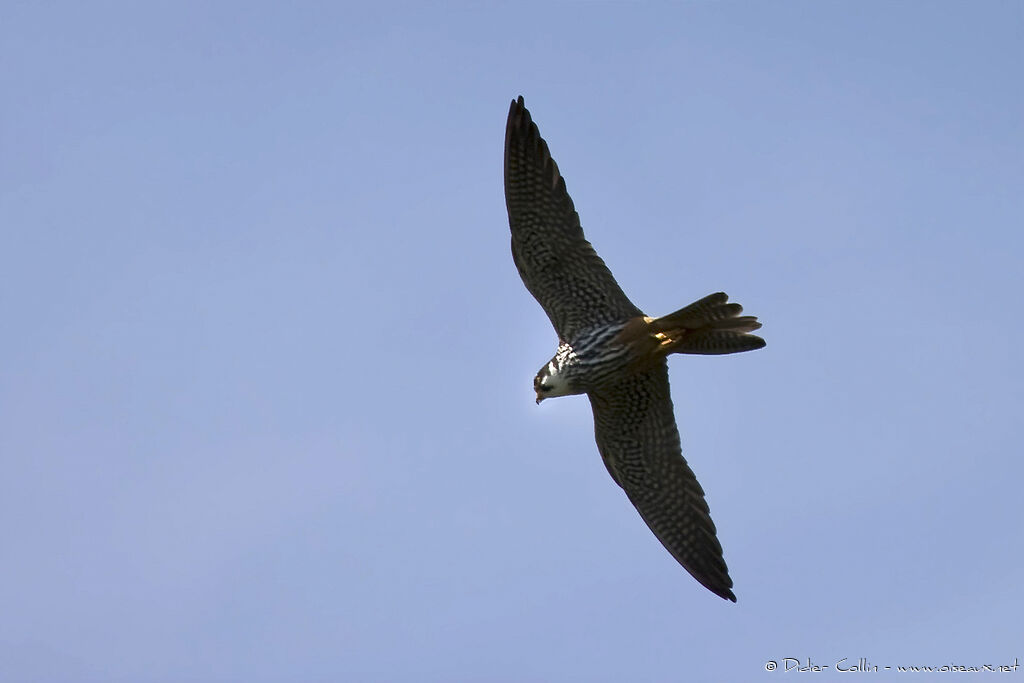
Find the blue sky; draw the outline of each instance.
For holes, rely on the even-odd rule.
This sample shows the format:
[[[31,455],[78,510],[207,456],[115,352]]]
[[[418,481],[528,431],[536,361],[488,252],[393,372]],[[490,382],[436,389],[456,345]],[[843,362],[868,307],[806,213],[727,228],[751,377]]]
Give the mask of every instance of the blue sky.
[[[0,679],[14,681],[764,681],[786,678],[784,656],[826,665],[866,657],[877,666],[1010,664],[1022,660],[1021,384],[1024,133],[1022,6],[1018,2],[581,3],[358,7],[335,3],[13,3],[0,19],[0,320]],[[512,265],[500,173],[507,102],[522,93],[563,172],[588,236],[634,302],[655,316],[722,289],[764,322],[765,351],[726,357],[673,357],[670,372],[685,454],[706,490],[740,602],[730,605],[693,582],[652,536],[599,461],[588,402],[579,396],[533,405],[532,376],[554,351],[556,337]],[[933,680],[884,670],[878,679]]]

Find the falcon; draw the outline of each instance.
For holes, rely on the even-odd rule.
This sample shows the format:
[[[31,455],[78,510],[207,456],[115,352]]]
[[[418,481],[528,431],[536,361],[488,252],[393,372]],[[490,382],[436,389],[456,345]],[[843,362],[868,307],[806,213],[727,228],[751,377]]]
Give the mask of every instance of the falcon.
[[[683,456],[669,389],[667,356],[671,354],[721,355],[764,348],[765,340],[749,333],[761,327],[754,316],[742,316],[742,307],[719,291],[665,316],[649,317],[630,301],[584,235],[579,218],[557,165],[521,97],[511,103],[507,121],[504,156],[504,183],[513,258],[525,286],[543,308],[558,335],[557,353],[539,371],[534,380],[537,404],[550,397],[587,394],[593,410],[597,446],[607,470],[669,553],[701,584],[720,597],[736,602],[731,580],[703,490]]]

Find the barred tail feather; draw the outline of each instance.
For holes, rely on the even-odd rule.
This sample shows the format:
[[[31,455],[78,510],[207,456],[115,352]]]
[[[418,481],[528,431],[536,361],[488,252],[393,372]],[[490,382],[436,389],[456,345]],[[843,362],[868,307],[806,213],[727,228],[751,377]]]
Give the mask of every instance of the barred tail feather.
[[[672,347],[670,353],[705,355],[718,355],[735,353],[759,349],[764,347],[766,343],[764,339],[755,335],[730,331],[708,330],[694,333],[685,337]]]
[[[650,328],[662,341],[662,350],[666,355],[672,353],[710,355],[730,354],[763,348],[767,343],[761,338],[748,333],[761,328],[755,316],[741,316],[742,306],[737,303],[728,303],[728,296],[721,291],[703,298],[673,313],[651,321]]]

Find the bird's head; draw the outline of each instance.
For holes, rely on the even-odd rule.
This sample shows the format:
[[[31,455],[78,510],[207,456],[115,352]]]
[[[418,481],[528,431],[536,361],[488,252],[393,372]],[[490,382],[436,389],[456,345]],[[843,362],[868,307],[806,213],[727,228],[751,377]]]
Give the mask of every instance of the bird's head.
[[[566,368],[559,364],[556,357],[543,366],[537,374],[534,380],[534,385],[537,405],[546,398],[583,393],[573,387],[567,376]]]

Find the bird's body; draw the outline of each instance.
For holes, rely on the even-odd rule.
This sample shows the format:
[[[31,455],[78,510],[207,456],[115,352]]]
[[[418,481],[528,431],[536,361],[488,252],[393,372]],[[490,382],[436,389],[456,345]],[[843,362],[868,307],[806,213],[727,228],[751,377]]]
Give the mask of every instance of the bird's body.
[[[730,578],[702,490],[682,455],[669,389],[666,356],[675,353],[715,355],[763,348],[765,341],[749,333],[761,327],[754,317],[740,315],[742,308],[723,293],[715,293],[662,318],[647,317],[625,295],[583,234],[576,211],[557,167],[520,97],[511,104],[506,130],[505,159],[505,192],[511,230],[513,257],[525,285],[542,306],[560,336],[555,356],[538,371],[534,384],[538,403],[549,397],[586,393],[594,411],[596,440],[607,469],[669,552],[701,583],[720,596],[735,601]]]

